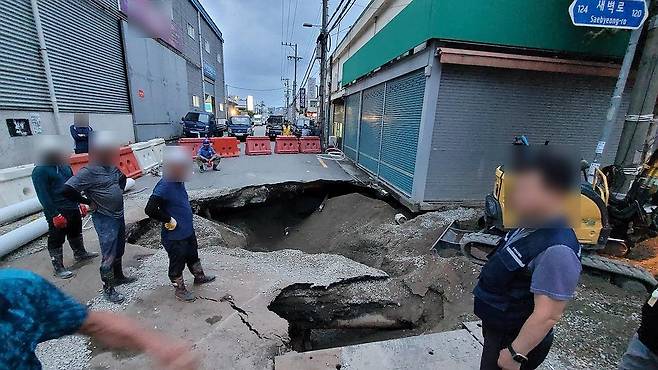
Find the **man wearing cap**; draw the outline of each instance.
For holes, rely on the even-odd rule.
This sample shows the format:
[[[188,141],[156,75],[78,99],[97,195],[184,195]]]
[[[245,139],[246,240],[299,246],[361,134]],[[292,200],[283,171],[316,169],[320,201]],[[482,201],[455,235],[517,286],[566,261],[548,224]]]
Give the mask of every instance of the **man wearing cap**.
[[[527,154],[524,150],[515,166],[506,169],[507,206],[517,218],[517,227],[508,233],[488,259],[481,271],[478,283],[474,290],[474,313],[481,318],[484,341],[480,369],[536,369],[548,355],[553,339],[553,328],[560,319],[569,300],[573,299],[581,272],[580,245],[566,218],[568,203],[577,179],[577,166],[567,157],[553,151],[545,150]]]
[[[212,170],[218,170],[218,166],[221,159],[221,157],[217,155],[209,139],[204,139],[202,145],[199,149],[197,153],[196,160],[198,165],[201,172],[204,172],[206,164],[212,163]]]
[[[100,271],[104,295],[107,300],[114,303],[121,303],[125,298],[114,289],[119,285],[134,282],[137,278],[124,276],[122,265],[122,258],[125,248],[125,228],[123,194],[126,184],[127,178],[115,165],[119,155],[119,148],[111,132],[99,132],[92,136],[90,155],[90,164],[83,168],[65,183],[64,195],[74,201],[90,205],[93,211],[92,220],[98,236],[102,255]]]
[[[43,211],[49,226],[48,232],[47,247],[56,276],[63,279],[71,278],[75,275],[63,266],[63,245],[66,238],[74,254],[75,262],[82,262],[99,256],[95,253],[88,253],[85,248],[82,233],[82,218],[87,212],[87,206],[66,198],[62,193],[66,181],[73,176],[71,167],[67,163],[67,153],[61,149],[60,140],[56,137],[44,136],[39,145],[40,157],[37,164],[32,173],[32,179],[37,197],[43,207]]]
[[[192,164],[186,151],[179,147],[166,147],[164,155],[164,175],[155,187],[145,209],[145,213],[150,217],[162,222],[161,240],[169,258],[169,268],[168,275],[175,289],[175,297],[182,301],[190,302],[195,299],[185,286],[183,274],[186,265],[194,277],[194,285],[204,284],[215,280],[215,276],[210,276],[205,274],[198,255],[198,246],[193,224],[193,214],[184,182],[188,179]]]

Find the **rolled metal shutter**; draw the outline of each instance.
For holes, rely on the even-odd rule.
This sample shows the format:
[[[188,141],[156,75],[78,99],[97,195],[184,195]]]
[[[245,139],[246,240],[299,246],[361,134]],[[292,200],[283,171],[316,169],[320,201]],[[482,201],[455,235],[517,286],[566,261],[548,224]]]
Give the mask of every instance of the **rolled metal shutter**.
[[[379,170],[379,177],[405,194],[410,195],[412,190],[423,103],[426,78],[422,69],[386,82],[385,114],[383,120],[380,169]]]
[[[44,70],[42,64],[37,35],[32,12],[30,0],[0,0],[0,110],[51,110],[51,104]]]
[[[384,84],[381,84],[363,91],[362,103],[361,120],[359,136],[359,149],[358,163],[374,174],[378,174],[378,168],[381,139],[382,117],[383,113],[385,89]]]
[[[53,81],[60,111],[68,112],[123,113],[130,111],[128,92],[119,20],[93,4],[82,0],[49,0],[38,2],[53,75]]]
[[[343,150],[347,157],[351,158],[353,160],[357,159],[359,121],[360,113],[360,93],[359,93],[348,96],[345,100],[345,129],[343,143]]]

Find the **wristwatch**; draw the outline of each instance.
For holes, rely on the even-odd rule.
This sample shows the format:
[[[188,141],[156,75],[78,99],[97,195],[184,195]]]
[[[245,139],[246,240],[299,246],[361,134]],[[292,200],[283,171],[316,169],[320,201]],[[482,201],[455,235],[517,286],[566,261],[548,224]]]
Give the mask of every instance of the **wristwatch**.
[[[528,359],[525,355],[516,352],[512,346],[512,344],[509,344],[507,348],[511,355],[513,360],[523,365],[523,364],[527,363]]]

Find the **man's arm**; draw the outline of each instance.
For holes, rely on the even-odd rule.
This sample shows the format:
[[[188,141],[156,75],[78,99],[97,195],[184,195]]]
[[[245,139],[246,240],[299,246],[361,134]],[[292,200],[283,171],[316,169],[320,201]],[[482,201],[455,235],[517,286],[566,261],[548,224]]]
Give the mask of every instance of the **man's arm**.
[[[104,345],[113,349],[122,349],[141,352],[145,353],[155,359],[159,366],[165,369],[196,369],[199,365],[197,357],[193,354],[185,344],[170,338],[166,338],[159,334],[143,327],[133,320],[123,316],[108,312],[101,312],[91,311],[78,332],[93,338]]]
[[[90,199],[84,197],[81,193],[71,186],[67,184],[66,183],[63,187],[62,194],[64,197],[72,201],[82,204],[90,205],[91,203]]]
[[[127,182],[127,178],[125,174],[121,173],[119,179],[119,185],[122,190],[126,190],[125,189]]]
[[[145,213],[150,217],[161,222],[166,223],[171,221],[171,217],[164,209],[164,200],[160,196],[153,194],[149,199],[145,208]]]
[[[55,205],[52,199],[50,192],[50,185],[46,171],[41,168],[36,168],[32,174],[32,179],[36,194],[39,201],[45,210],[53,212],[56,214],[60,212]]]

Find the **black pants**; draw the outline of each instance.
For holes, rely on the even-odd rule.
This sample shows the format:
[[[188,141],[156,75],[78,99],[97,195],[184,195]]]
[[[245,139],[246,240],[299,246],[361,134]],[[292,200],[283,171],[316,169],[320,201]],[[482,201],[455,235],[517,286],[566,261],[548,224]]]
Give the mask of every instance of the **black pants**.
[[[480,367],[481,370],[499,370],[497,363],[501,350],[505,348],[514,341],[520,330],[519,328],[508,330],[503,330],[492,326],[483,321],[482,330],[484,338],[484,345]],[[529,370],[536,369],[544,361],[548,354],[552,345],[553,339],[553,330],[528,354],[529,362],[520,368],[523,370]]]
[[[194,264],[200,261],[198,254],[198,247],[196,235],[192,233],[192,236],[182,240],[162,240],[164,247],[168,254],[169,260],[169,270],[168,274],[171,280],[182,276],[186,264],[192,273]]]
[[[64,228],[56,228],[53,223],[52,219],[48,219],[49,231],[47,241],[47,247],[52,257],[53,253],[60,256],[62,253],[63,245],[65,240],[68,240],[72,248],[75,248],[75,243],[82,239],[82,221],[79,209],[74,210],[63,210],[62,214],[67,220],[67,226]]]

